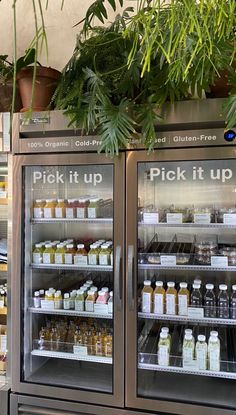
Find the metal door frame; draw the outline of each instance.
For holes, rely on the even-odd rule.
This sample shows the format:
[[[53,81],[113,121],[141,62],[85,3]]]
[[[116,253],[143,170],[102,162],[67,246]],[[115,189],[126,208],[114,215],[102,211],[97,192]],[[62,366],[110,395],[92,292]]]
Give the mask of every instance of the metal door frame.
[[[149,411],[147,410],[166,412],[171,414],[192,415],[235,415],[236,411],[232,409],[225,409],[218,407],[211,407],[171,401],[156,399],[142,398],[137,396],[137,314],[137,294],[136,290],[137,276],[137,228],[138,224],[137,211],[138,189],[138,162],[153,162],[201,160],[236,159],[236,147],[227,148],[223,147],[207,148],[202,147],[190,149],[157,150],[148,155],[146,151],[129,151],[127,158],[127,172],[126,187],[127,191],[126,206],[127,217],[126,218],[126,290],[127,294],[126,311],[126,347],[125,345],[126,357],[125,376],[126,380],[125,397],[125,407],[134,408]]]
[[[124,223],[125,207],[124,203],[125,191],[125,155],[123,154],[118,158],[110,159],[103,155],[93,154],[60,154],[48,155],[37,155],[13,156],[13,226],[12,224],[14,245],[13,250],[14,254],[12,264],[12,333],[14,333],[14,338],[12,335],[12,391],[20,393],[48,397],[60,398],[61,399],[124,407],[124,286],[123,282],[124,276]],[[114,234],[114,253],[119,245],[121,248],[121,261],[114,260],[114,334],[113,392],[112,394],[74,389],[54,386],[34,384],[21,381],[21,335],[20,331],[22,314],[20,297],[21,289],[21,273],[22,237],[24,230],[22,219],[22,203],[23,197],[22,193],[23,177],[22,175],[24,166],[50,165],[89,165],[92,164],[114,164],[114,220],[113,224]]]

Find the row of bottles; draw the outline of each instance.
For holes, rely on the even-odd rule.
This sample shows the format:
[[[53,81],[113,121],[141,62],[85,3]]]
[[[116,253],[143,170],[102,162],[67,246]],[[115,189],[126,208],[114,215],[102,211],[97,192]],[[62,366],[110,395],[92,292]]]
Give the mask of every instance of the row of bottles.
[[[32,255],[32,260],[34,264],[51,264],[82,265],[101,265],[105,266],[109,265],[113,265],[113,243],[111,240],[105,241],[104,239],[98,240],[90,244],[89,248],[85,247],[85,243],[79,243],[75,248],[75,243],[72,238],[62,241],[57,240],[55,241],[45,241],[35,244]]]
[[[0,308],[7,307],[7,283],[5,283],[0,285]]]
[[[203,370],[220,371],[220,342],[217,331],[211,331],[210,336],[207,344],[205,335],[198,335],[196,345],[191,329],[186,329],[182,345],[182,367],[191,370]],[[170,366],[171,337],[168,326],[161,329],[160,338],[158,344],[158,364],[161,366]]]
[[[165,289],[163,281],[155,281],[155,289],[152,288],[150,280],[145,280],[142,292],[142,312],[147,313],[154,313],[160,315],[166,314],[169,315],[174,315],[187,316],[189,306],[194,307],[204,307],[204,317],[209,318],[236,319],[236,285],[233,285],[231,294],[228,293],[228,286],[225,284],[220,284],[218,295],[216,296],[213,284],[206,284],[203,296],[203,288],[200,280],[197,280],[193,283],[191,293],[186,282],[180,282],[178,292],[173,281],[167,282],[167,289]]]
[[[107,323],[99,324],[92,321],[88,322],[75,321],[68,324],[62,320],[56,322],[48,321],[46,326],[41,327],[39,334],[39,338],[37,342],[37,348],[41,350],[50,350],[59,352],[63,352],[101,356],[112,357],[113,338],[112,329]]]
[[[76,218],[81,219],[89,218],[92,219],[97,218],[101,216],[101,209],[112,208],[112,200],[108,199],[104,200],[97,196],[85,196],[75,199],[45,199],[47,200],[40,199],[36,199],[33,205],[33,217],[37,219],[41,219],[43,218],[47,219],[56,218],[60,219],[63,218],[72,219]]]

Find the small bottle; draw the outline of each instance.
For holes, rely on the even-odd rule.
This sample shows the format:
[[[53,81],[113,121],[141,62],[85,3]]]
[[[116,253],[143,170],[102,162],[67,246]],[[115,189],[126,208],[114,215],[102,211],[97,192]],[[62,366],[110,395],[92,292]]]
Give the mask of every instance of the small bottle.
[[[55,264],[64,264],[65,262],[65,252],[66,252],[65,248],[63,244],[60,243],[56,245],[55,258]]]
[[[112,352],[113,346],[112,348],[113,344],[112,335],[108,334],[109,335],[105,336],[104,341],[104,355],[107,357],[112,357]]]
[[[216,330],[212,330],[211,332],[210,330],[210,336],[215,337],[217,340],[219,345],[220,345],[220,341],[218,332]]]
[[[105,292],[106,300],[108,303],[109,295],[109,288],[107,287],[102,287],[101,291]]]
[[[33,251],[33,259],[32,259],[34,264],[42,264],[43,260],[43,251],[44,253],[43,245],[41,243],[37,243],[36,242],[35,247]]]
[[[95,336],[94,349],[95,347],[95,354],[98,356],[103,356],[103,338],[101,332],[98,332],[96,336]]]
[[[81,289],[77,291],[77,295],[75,299],[75,310],[78,311],[84,311],[85,307],[85,305],[84,290]]]
[[[196,307],[202,307],[202,295],[200,289],[201,287],[199,283],[193,283],[193,289],[191,295],[191,306]]]
[[[39,291],[35,291],[34,294],[33,302],[34,306],[34,308],[41,308],[41,304],[40,293]]]
[[[78,244],[77,246],[77,250],[74,257],[74,264],[77,265],[87,265],[88,261],[87,251],[86,250],[84,244]]]
[[[70,310],[70,297],[69,293],[65,293],[64,296],[63,305],[63,309],[66,310]]]
[[[75,214],[74,199],[68,199],[66,206],[66,218],[71,219],[75,218]]]
[[[58,218],[65,218],[65,205],[66,207],[65,200],[63,199],[58,199],[57,202],[55,209],[55,217]]]
[[[111,314],[113,313],[113,291],[110,291],[110,294],[108,302],[108,313]]]
[[[87,214],[87,209],[89,204],[89,200],[85,198],[80,198],[79,197],[78,202],[76,209],[76,217],[82,219],[87,218],[88,212]]]
[[[44,211],[44,218],[48,218],[48,219],[56,217],[55,216],[55,211],[56,203],[55,199],[46,199],[46,202],[43,209]]]
[[[98,296],[96,302],[96,304],[105,304],[107,303],[106,294],[104,291],[100,290],[99,292],[98,290]]]
[[[33,217],[37,219],[40,219],[44,217],[44,208],[43,210],[45,203],[45,201],[41,199],[36,199],[33,207]]]
[[[230,300],[231,310],[231,317],[232,319],[236,319],[236,285],[233,285],[232,287],[231,302]]]
[[[72,243],[66,245],[65,258],[65,264],[72,265],[74,263],[74,259],[75,251],[74,247]]]
[[[171,336],[169,332],[169,328],[167,327],[162,327],[161,329],[161,333],[166,333],[167,335],[168,340],[169,344],[169,352],[170,354],[171,346]]]
[[[207,346],[206,339],[205,335],[198,335],[198,340],[196,344],[196,357],[197,365],[199,370],[207,370]]]
[[[209,370],[214,371],[220,371],[220,345],[219,341],[218,336],[215,336],[211,335],[209,339],[208,346],[208,354]]]
[[[102,244],[104,245],[101,245],[101,249],[99,255],[99,265],[110,265],[110,251],[106,244]]]
[[[72,290],[72,292],[70,294],[70,309],[74,310],[75,308],[75,299],[77,295],[77,291],[76,290]]]
[[[218,300],[218,317],[224,319],[228,319],[229,317],[229,296],[227,290],[227,285],[223,284],[220,284],[219,287],[220,293],[219,291]]]
[[[90,197],[89,204],[87,210],[88,218],[92,218],[92,219],[100,217],[99,216],[99,201],[100,199],[96,197],[92,197],[91,199]]]
[[[44,289],[40,289],[39,292],[41,300],[42,299],[44,299],[45,295],[45,290]]]
[[[168,282],[167,284],[166,299],[166,314],[171,315],[175,315],[177,310],[177,292],[175,288],[175,283],[173,282]]]
[[[188,312],[189,300],[189,291],[187,287],[187,283],[185,282],[181,282],[180,284],[180,288],[178,292],[178,314],[183,316],[187,316]]]
[[[195,278],[193,283],[196,284],[200,284],[201,287],[202,282],[203,281],[199,278]]]
[[[55,252],[51,244],[45,244],[45,249],[43,253],[43,264],[54,264],[55,260]]]
[[[85,302],[85,311],[90,312],[94,312],[94,308],[95,298],[94,291],[89,290],[88,293],[88,295]]]
[[[189,366],[191,367],[193,363],[194,357],[194,340],[192,334],[188,333],[185,333],[182,352],[183,356],[183,367],[189,368]]]
[[[153,290],[151,286],[151,281],[149,280],[145,280],[144,282],[144,286],[142,292],[142,312],[145,313],[151,313],[152,311],[152,304]]]
[[[90,251],[88,253],[88,261],[89,265],[98,265],[98,260],[99,262],[98,258],[99,252],[97,248],[97,245],[95,244],[91,244],[90,247]]]
[[[158,345],[158,365],[163,366],[169,366],[170,355],[169,354],[169,342],[167,333],[163,332],[161,332],[160,335],[160,337]]]
[[[57,309],[62,309],[62,298],[61,291],[60,290],[56,291],[56,292],[54,296],[54,308]]]
[[[153,310],[154,314],[163,315],[165,312],[165,290],[163,286],[163,282],[161,281],[156,281],[155,286],[156,284],[156,287],[154,291],[154,308]]]
[[[206,284],[206,292],[204,298],[204,306],[205,304],[204,311],[204,316],[208,318],[215,318],[216,316],[216,300],[214,292],[214,285],[212,284]]]

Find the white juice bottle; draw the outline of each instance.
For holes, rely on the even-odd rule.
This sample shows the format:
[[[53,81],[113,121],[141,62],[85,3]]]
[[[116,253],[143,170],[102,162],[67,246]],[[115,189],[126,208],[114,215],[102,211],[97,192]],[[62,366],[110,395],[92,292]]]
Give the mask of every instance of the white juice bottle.
[[[205,335],[198,335],[198,340],[196,344],[196,354],[197,366],[199,370],[207,370],[207,346],[206,339]]]
[[[183,367],[186,368],[192,368],[194,363],[194,340],[192,334],[188,333],[185,333],[183,345],[182,355],[183,359]]]
[[[160,339],[158,345],[158,365],[163,366],[169,366],[169,345],[168,334],[165,332],[161,332],[160,335]]]
[[[213,335],[211,334],[209,339],[208,346],[208,366],[209,370],[214,371],[220,371],[220,342],[218,338],[218,335]]]

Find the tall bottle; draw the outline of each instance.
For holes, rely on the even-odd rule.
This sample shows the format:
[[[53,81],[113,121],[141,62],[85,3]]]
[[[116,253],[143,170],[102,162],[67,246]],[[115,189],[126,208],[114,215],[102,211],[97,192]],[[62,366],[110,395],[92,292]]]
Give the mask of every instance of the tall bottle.
[[[209,370],[214,371],[220,371],[220,343],[218,337],[218,336],[211,335],[209,339],[208,346],[208,354]]]
[[[199,283],[193,283],[193,289],[191,295],[191,306],[196,307],[201,307],[202,305],[202,295],[200,290],[201,286]]]
[[[169,332],[169,327],[162,327],[161,329],[161,333],[166,333],[167,335],[169,347],[169,352],[170,354],[171,346],[171,336]]]
[[[151,313],[152,311],[152,306],[153,290],[151,286],[151,281],[149,280],[145,280],[144,282],[144,286],[142,292],[142,312],[147,313]]]
[[[171,315],[175,315],[177,311],[177,292],[175,288],[175,283],[173,282],[168,282],[167,284],[166,299],[166,314]]]
[[[220,284],[219,287],[220,293],[219,291],[218,300],[218,317],[224,319],[228,319],[229,317],[229,296],[227,290],[227,285],[223,284]]]
[[[192,334],[188,333],[185,333],[183,344],[182,356],[183,358],[183,367],[189,368],[190,367],[193,365],[194,355],[194,340]]]
[[[153,310],[154,314],[163,315],[165,312],[165,290],[163,286],[163,282],[161,281],[156,281],[156,287],[154,291],[154,308]]]
[[[214,285],[212,284],[206,284],[206,292],[204,298],[204,306],[205,304],[204,312],[204,316],[208,318],[215,318],[216,316],[216,300],[214,290]]]
[[[197,366],[199,370],[207,370],[207,346],[206,339],[205,335],[198,335],[198,340],[196,344],[196,354]]]
[[[181,282],[180,284],[180,288],[178,292],[178,314],[183,316],[187,316],[188,312],[189,300],[189,291],[187,287],[187,283],[185,282]]]
[[[233,285],[232,287],[232,291],[230,304],[231,308],[231,313],[230,317],[233,319],[236,319],[236,285]]]
[[[158,345],[158,365],[163,366],[169,366],[169,361],[170,357],[169,353],[170,349],[169,345],[168,334],[165,332],[161,332],[160,335],[160,337]]]

